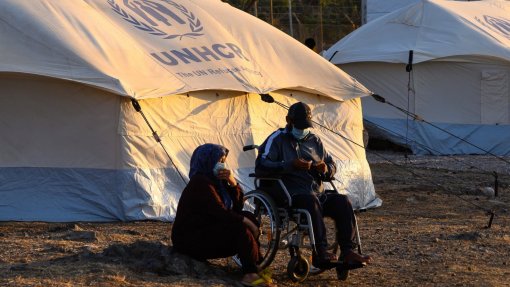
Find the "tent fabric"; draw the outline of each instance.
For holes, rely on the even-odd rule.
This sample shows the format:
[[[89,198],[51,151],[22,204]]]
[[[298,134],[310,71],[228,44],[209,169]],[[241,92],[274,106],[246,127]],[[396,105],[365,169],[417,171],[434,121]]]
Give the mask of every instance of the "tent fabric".
[[[179,197],[187,181],[190,157],[195,147],[208,142],[222,145],[230,149],[228,163],[246,191],[253,189],[253,179],[248,177],[254,166],[255,151],[242,152],[243,145],[261,143],[274,130],[285,125],[286,110],[277,105],[263,102],[258,94],[268,92],[277,100],[287,105],[301,100],[311,106],[314,119],[344,136],[347,140],[319,128],[315,130],[322,138],[340,168],[335,185],[349,196],[357,208],[380,206],[381,200],[376,196],[362,143],[363,124],[360,97],[372,94],[363,85],[301,44],[269,25],[219,1],[92,0],[74,1],[59,0],[15,1],[0,1],[0,38],[10,41],[0,41],[0,134],[0,220],[80,221],[173,220]],[[132,99],[137,99],[146,119],[162,140],[158,144],[143,116],[132,106]]]
[[[0,98],[3,116],[0,131],[3,135],[0,139],[0,193],[3,199],[0,211],[1,220],[86,221],[138,220],[143,219],[173,220],[179,196],[185,184],[181,176],[187,181],[190,157],[196,146],[208,142],[219,143],[230,149],[228,163],[245,190],[253,189],[253,179],[247,175],[252,172],[256,154],[252,151],[243,153],[242,146],[249,144],[259,144],[275,129],[285,125],[285,110],[277,105],[261,102],[259,95],[233,91],[205,91],[139,101],[140,105],[154,129],[158,131],[169,158],[161,146],[155,142],[151,131],[133,107],[129,99],[76,83],[54,79],[21,75],[0,78],[0,84],[9,94]],[[356,144],[362,144],[362,122],[360,99],[339,102],[333,99],[293,90],[283,90],[272,93],[275,99],[287,105],[297,101],[305,101],[313,108],[313,118],[350,139],[348,141],[321,129],[315,129],[340,167],[334,184],[349,196],[356,207],[373,207],[381,204],[375,193],[364,149]],[[61,112],[56,114],[55,105]]]
[[[158,97],[206,89],[233,90],[260,93],[286,88],[297,88],[343,100],[370,94],[368,90],[325,61],[316,59],[311,51],[282,32],[263,22],[220,1],[161,1],[86,0],[82,1],[50,0],[27,1],[7,0],[0,3],[2,27],[0,37],[8,40],[0,43],[3,54],[0,71],[26,73],[71,80],[95,86],[122,95],[139,99]]]
[[[377,19],[363,26],[336,43],[325,52],[324,57],[331,60],[333,64],[340,64],[356,62],[373,62],[408,63],[409,51],[413,49],[413,63],[415,63],[462,55],[498,58],[510,62],[510,26],[509,22],[510,8],[510,1],[497,0],[471,1],[422,0],[415,4],[407,6]]]
[[[506,123],[510,122],[509,117],[509,102],[507,98],[500,97],[501,94],[510,95],[509,84],[509,71],[501,70],[482,70],[481,89],[481,124],[493,124]]]
[[[380,133],[400,144],[409,146],[415,154],[484,154],[488,152],[500,155],[510,155],[510,147],[506,136],[510,131],[510,91],[508,87],[510,71],[510,1],[468,1],[422,0],[417,3],[398,10],[363,26],[332,46],[325,54],[326,58],[334,55],[332,62],[356,78],[369,89],[384,97],[394,105],[417,115],[440,129],[424,122],[414,121],[399,110],[368,97],[362,99],[364,118],[383,132]],[[411,49],[413,53],[412,74],[406,71]],[[467,140],[461,142],[457,137]]]
[[[408,146],[416,155],[424,155],[431,154],[436,155],[459,154],[487,154],[486,150],[495,155],[508,155],[508,143],[510,140],[510,134],[507,126],[497,125],[484,126],[476,125],[450,124],[434,123],[434,125],[457,136],[456,138],[436,128],[424,123],[412,121],[407,123],[399,119],[388,119],[382,120],[378,118],[366,117],[366,128],[370,130],[374,130],[383,134],[381,136],[388,139],[393,142]]]
[[[366,14],[366,22],[370,22],[376,19],[410,4],[418,2],[420,0],[383,0],[385,1],[377,0],[366,0],[366,8],[365,6]]]

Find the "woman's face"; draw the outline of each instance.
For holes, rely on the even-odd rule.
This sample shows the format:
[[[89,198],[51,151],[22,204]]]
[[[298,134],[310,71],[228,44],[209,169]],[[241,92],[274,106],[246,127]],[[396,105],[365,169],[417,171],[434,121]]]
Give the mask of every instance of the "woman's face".
[[[215,165],[213,168],[213,175],[217,177],[219,176],[220,171],[226,169],[225,163],[224,163],[226,159],[226,156],[222,156],[219,160]]]

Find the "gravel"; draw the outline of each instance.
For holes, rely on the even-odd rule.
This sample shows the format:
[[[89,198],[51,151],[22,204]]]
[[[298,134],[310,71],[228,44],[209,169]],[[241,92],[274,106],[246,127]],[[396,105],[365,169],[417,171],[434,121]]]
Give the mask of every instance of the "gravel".
[[[492,173],[496,172],[500,174],[510,175],[510,156],[502,156],[498,157],[489,155],[463,155],[441,156],[424,155],[426,156],[408,155],[402,153],[387,151],[379,151],[367,150],[367,159],[370,164],[393,163],[400,165],[409,165],[409,166],[450,170],[455,171],[471,171]]]

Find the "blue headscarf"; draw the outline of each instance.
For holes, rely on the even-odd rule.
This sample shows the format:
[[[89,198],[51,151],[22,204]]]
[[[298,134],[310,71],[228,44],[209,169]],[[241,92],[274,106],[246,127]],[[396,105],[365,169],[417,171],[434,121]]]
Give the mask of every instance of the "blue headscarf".
[[[213,173],[213,169],[217,162],[218,163],[221,158],[228,155],[228,149],[220,145],[208,143],[200,146],[196,148],[192,155],[190,162],[190,167],[189,178],[191,179],[194,175],[199,174],[205,175],[213,181],[222,198],[223,202],[228,210],[232,207],[232,200],[225,188],[223,183]]]

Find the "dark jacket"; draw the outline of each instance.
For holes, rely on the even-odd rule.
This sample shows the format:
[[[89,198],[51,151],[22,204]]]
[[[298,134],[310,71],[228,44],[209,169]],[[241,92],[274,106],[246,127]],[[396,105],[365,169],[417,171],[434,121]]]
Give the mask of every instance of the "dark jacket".
[[[336,172],[336,166],[331,157],[324,148],[320,139],[314,134],[310,132],[305,138],[299,141],[294,138],[290,131],[290,127],[276,131],[269,136],[259,148],[258,156],[256,162],[256,174],[280,175],[286,187],[291,195],[302,194],[308,194],[316,192],[323,192],[323,187],[322,182],[331,180]],[[328,170],[324,175],[314,170],[298,170],[293,167],[293,161],[298,158],[308,160],[312,160],[313,164],[323,161],[327,164]]]
[[[182,193],[178,205],[175,220],[173,224],[171,236],[174,248],[178,251],[195,256],[194,252],[203,248],[217,248],[222,245],[231,244],[231,239],[245,228],[242,221],[244,217],[240,214],[243,206],[243,193],[238,184],[236,187],[230,187],[225,183],[226,189],[233,201],[233,207],[230,211],[226,208],[212,180],[208,177],[202,174],[196,174],[192,178]],[[236,253],[223,255],[228,257]]]

